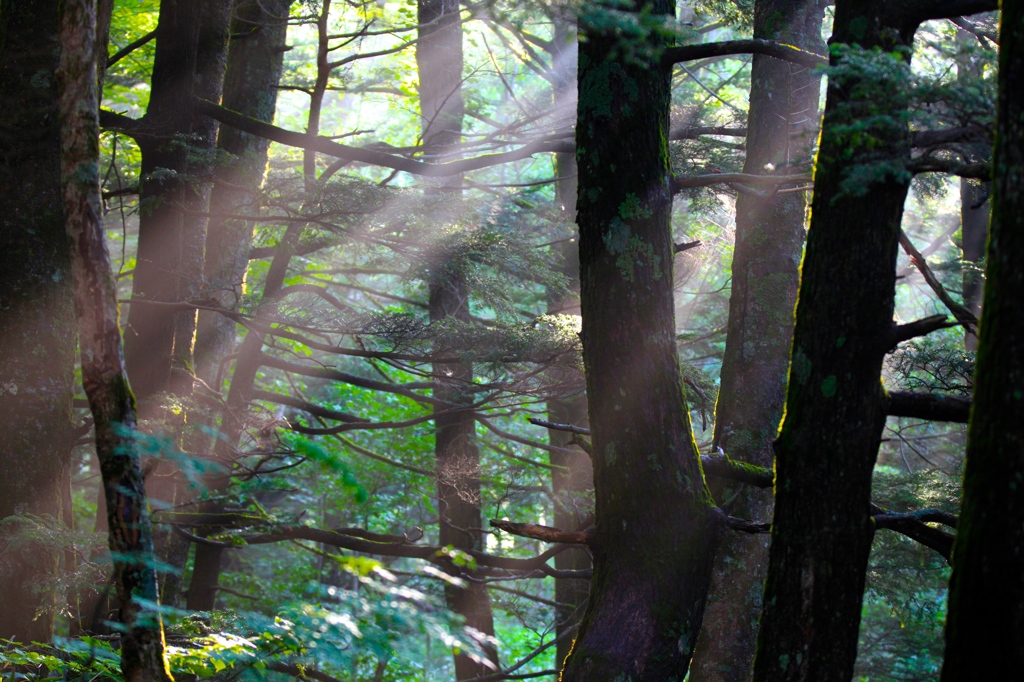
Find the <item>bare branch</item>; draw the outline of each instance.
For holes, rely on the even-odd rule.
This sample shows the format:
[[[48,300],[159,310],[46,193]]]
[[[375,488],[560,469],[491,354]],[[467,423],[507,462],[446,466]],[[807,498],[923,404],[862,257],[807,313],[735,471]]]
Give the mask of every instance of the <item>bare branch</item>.
[[[960,322],[951,322],[946,315],[939,314],[908,323],[894,326],[891,331],[887,346],[889,350],[893,349],[900,343],[917,337],[924,336],[930,333],[941,329],[959,326]]]
[[[886,413],[891,416],[919,418],[935,421],[942,421],[960,423],[968,423],[971,404],[971,399],[935,393],[920,393],[892,391],[885,394],[884,401]]]
[[[978,332],[978,318],[968,309],[954,301],[928,266],[926,258],[916,249],[905,232],[901,230],[900,239],[900,245],[923,276],[928,284],[961,325],[963,325],[967,331],[976,336]]]
[[[667,68],[679,62],[693,61],[712,57],[751,54],[760,54],[809,67],[827,66],[828,62],[826,58],[808,51],[793,46],[762,39],[751,39],[717,42],[674,47],[664,50],[661,61],[662,67]]]
[[[593,535],[589,532],[569,531],[547,526],[524,523],[518,523],[502,520],[491,519],[489,523],[490,526],[514,535],[535,539],[549,543],[578,544],[587,545]]]

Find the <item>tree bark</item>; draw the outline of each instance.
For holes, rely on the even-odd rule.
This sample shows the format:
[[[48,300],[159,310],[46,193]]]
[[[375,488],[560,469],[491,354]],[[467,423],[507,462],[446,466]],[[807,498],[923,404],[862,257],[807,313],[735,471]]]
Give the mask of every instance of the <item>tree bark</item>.
[[[803,241],[807,196],[803,193],[775,194],[769,191],[765,195],[739,194],[736,203],[736,237],[733,258],[729,321],[716,414],[713,446],[723,448],[734,459],[771,469],[773,462],[772,444],[782,417]],[[763,583],[767,572],[769,537],[764,534],[727,533],[717,554],[709,600],[691,672],[693,682],[745,682],[750,679],[755,649]],[[811,167],[819,126],[820,73],[807,67],[759,55],[753,55],[744,174],[794,175]],[[821,34],[825,0],[756,0],[754,11],[754,38],[782,42],[816,54],[827,53]],[[711,481],[711,490],[717,501],[733,500],[724,511],[739,518],[769,520],[772,512],[771,492],[719,478]]]
[[[5,464],[0,483],[0,582],[5,589],[0,618],[0,637],[29,642],[51,639],[55,601],[40,583],[57,578],[57,551],[34,542],[11,546],[25,522],[12,517],[31,515],[57,521],[61,516],[61,489],[70,457],[75,343],[74,303],[71,282],[70,248],[64,228],[60,191],[60,152],[55,75],[58,29],[58,0],[3,0],[0,4],[0,101],[4,112],[0,119],[0,408],[4,437],[0,441],[0,460]]]
[[[225,182],[215,186],[211,193],[210,213],[226,215],[210,218],[206,240],[205,279],[209,296],[225,309],[236,310],[244,292],[253,228],[252,222],[225,216],[253,211],[266,170],[269,140],[226,126],[219,131],[218,148],[234,156],[232,164],[221,173]],[[235,7],[231,33],[240,37],[230,42],[224,81],[223,106],[261,121],[273,122],[286,42],[287,19],[292,0],[241,0]],[[195,350],[197,375],[212,387],[220,389],[221,360],[232,352],[236,337],[236,322],[220,314],[200,310]]]
[[[856,69],[836,74],[830,79],[816,170],[811,222],[802,269],[784,422],[776,444],[776,501],[768,572],[754,674],[758,682],[781,680],[848,681],[852,676],[866,569],[874,529],[870,516],[871,479],[886,413],[879,378],[893,323],[895,269],[903,207],[910,180],[906,167],[912,143],[904,118],[908,103],[901,73],[908,70],[913,38],[920,21],[941,16],[944,9],[969,7],[972,3],[864,0],[839,0],[836,5],[831,56],[833,65],[848,63],[845,46],[856,45],[867,50],[861,57],[877,63],[876,77],[859,78]],[[850,175],[860,170],[858,183]]]
[[[987,182],[973,182],[965,178],[960,178],[961,216],[961,240],[963,264],[961,291],[964,307],[980,319],[983,288],[983,279],[980,272],[987,243],[990,206],[988,200],[992,185]],[[981,63],[967,54],[957,60],[959,82],[981,79]],[[969,149],[974,160],[987,163],[991,161],[991,150],[983,145],[963,145]],[[965,328],[964,346],[966,350],[977,350],[977,337]],[[957,42],[973,42],[975,37],[957,28]]]
[[[657,62],[664,39],[654,30],[628,48],[598,15],[581,15],[576,153],[579,170],[578,210],[583,352],[592,436],[597,521],[593,539],[594,573],[587,610],[561,678],[565,682],[683,680],[700,627],[720,522],[705,484],[685,399],[675,342],[673,291],[673,247],[670,220],[672,199],[667,147],[670,73]],[[674,14],[674,1],[631,4],[628,9],[657,17]]]
[[[83,383],[94,419],[97,450],[108,513],[108,542],[114,561],[114,575],[120,606],[120,620],[125,627],[121,639],[121,664],[125,682],[171,681],[165,657],[161,616],[155,609],[157,598],[152,537],[139,454],[133,437],[136,421],[134,400],[123,366],[116,289],[102,227],[99,175],[99,101],[96,62],[96,0],[63,0],[60,23],[59,108],[61,153],[61,173],[66,229],[70,242],[75,305],[79,322]]]
[[[245,428],[248,406],[261,362],[265,334],[252,328],[240,344],[218,438],[214,447],[214,462],[226,471],[230,469]],[[187,595],[187,607],[193,610],[208,611],[214,609],[224,547],[211,544],[197,544],[195,555],[195,566]],[[283,286],[294,249],[304,227],[301,223],[291,223],[287,229],[269,267],[264,283],[257,321],[264,324],[272,317],[276,308],[276,300]],[[306,133],[315,134],[319,129],[319,120],[322,104],[329,78],[329,16],[332,0],[322,0],[317,22],[318,41],[316,82],[312,93]],[[316,152],[305,149],[303,159],[306,192],[310,193],[315,186]],[[230,479],[221,472],[207,477],[207,488],[212,491],[220,490],[228,485]],[[205,511],[213,511],[217,505],[208,503]]]
[[[452,148],[461,143],[464,109],[462,90],[463,51],[460,6],[458,0],[418,0],[418,40],[416,49],[424,161],[445,162],[458,156]],[[475,437],[476,419],[471,409],[435,417],[435,455],[437,466],[437,498],[440,521],[439,544],[464,551],[481,549],[483,520],[480,508],[480,486],[479,453]],[[464,280],[457,271],[461,264],[450,262],[442,249],[432,257],[439,262],[431,264],[428,305],[431,324],[450,318],[470,322],[469,292]],[[494,636],[493,616],[486,584],[470,583],[463,587],[445,584],[447,608],[463,617],[466,625],[488,636]],[[434,363],[433,374],[448,387],[434,392],[437,398],[456,404],[472,402],[472,395],[465,390],[473,383],[473,368],[471,363]],[[462,653],[453,656],[457,680],[471,679],[492,672],[488,666]],[[427,196],[447,195],[458,202],[462,183],[461,174],[426,185]],[[498,666],[497,648],[484,643],[483,650],[493,666]]]
[[[1020,670],[1024,665],[1024,538],[1024,502],[1019,489],[1024,481],[1024,325],[1019,306],[1024,277],[1020,264],[1024,248],[1024,5],[1003,1],[1000,28],[999,77],[992,196],[992,225],[986,260],[986,277],[974,390],[974,405],[969,426],[962,512],[953,551],[953,566],[946,631],[946,650],[941,679],[945,682],[977,679],[979,672]]]
[[[205,295],[227,310],[237,310],[245,288],[254,222],[227,216],[255,211],[267,164],[269,140],[226,126],[219,130],[217,148],[231,155],[232,162],[219,173],[221,181],[212,188],[210,200],[210,218],[206,235],[204,266]],[[227,59],[223,82],[223,106],[269,124],[274,117],[286,43],[288,13],[293,0],[240,0],[234,8]],[[234,349],[237,331],[236,321],[219,313],[199,311],[195,348],[196,376],[216,390],[221,390],[225,373],[222,362]],[[218,580],[222,548],[198,545],[196,550],[197,588],[207,576],[212,579],[211,589]],[[180,581],[174,576],[166,576],[161,594],[169,602],[180,591]],[[187,556],[188,543],[175,535],[166,539],[180,557]],[[215,591],[203,588],[204,600],[197,610],[212,610]]]
[[[150,101],[145,120],[145,133],[137,137],[142,153],[139,241],[132,297],[138,301],[129,310],[125,347],[127,369],[143,406],[156,394],[173,389],[180,395],[191,395],[196,312],[180,312],[159,303],[173,303],[197,297],[202,284],[206,220],[190,213],[207,209],[206,165],[189,159],[213,152],[218,123],[195,112],[194,97],[220,102],[228,36],[231,0],[161,0]]]

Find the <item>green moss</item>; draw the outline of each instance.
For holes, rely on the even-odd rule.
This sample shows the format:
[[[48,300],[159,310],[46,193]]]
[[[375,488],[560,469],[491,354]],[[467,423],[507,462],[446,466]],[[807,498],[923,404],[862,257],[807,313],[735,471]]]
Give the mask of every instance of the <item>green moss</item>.
[[[654,254],[653,246],[634,235],[629,240],[624,251],[616,261],[616,265],[624,279],[629,282],[634,282],[636,277],[636,270],[646,263],[652,270],[652,276],[655,281],[660,281],[663,275],[660,265],[660,256]]]
[[[837,388],[837,379],[835,375],[829,375],[823,382],[821,386],[821,391],[824,396],[830,398],[835,396]]]
[[[803,385],[808,381],[812,367],[812,363],[800,347],[796,345],[793,352],[790,375],[798,384]]]

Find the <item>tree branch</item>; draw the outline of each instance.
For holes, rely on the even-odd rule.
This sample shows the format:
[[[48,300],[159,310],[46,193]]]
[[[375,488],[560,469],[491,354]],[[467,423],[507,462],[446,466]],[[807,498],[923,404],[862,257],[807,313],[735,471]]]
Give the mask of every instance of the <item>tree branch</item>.
[[[106,65],[108,69],[122,59],[131,53],[152,41],[156,36],[156,31],[154,30],[127,45],[119,50],[108,58]]]
[[[197,111],[236,129],[286,145],[317,152],[334,157],[430,177],[447,177],[527,158],[534,154],[554,152],[561,147],[550,140],[541,139],[511,151],[478,156],[473,158],[445,163],[427,163],[374,150],[343,145],[324,137],[291,131],[258,120],[202,99],[196,101]]]
[[[891,330],[887,345],[887,350],[892,350],[900,343],[917,337],[924,336],[930,333],[941,329],[959,326],[960,322],[950,322],[946,315],[939,314],[908,323],[894,326]]]
[[[998,0],[914,0],[905,11],[919,24],[929,20],[945,19],[976,14],[983,12],[999,10]]]
[[[711,186],[716,184],[735,183],[746,185],[772,185],[805,183],[812,181],[812,176],[808,174],[777,176],[768,176],[740,173],[716,173],[694,176],[677,176],[672,179],[673,192],[678,192],[683,189]]]
[[[706,475],[722,478],[763,488],[767,488],[773,485],[774,473],[771,468],[763,467],[731,459],[723,453],[718,455],[701,455],[701,463]],[[589,454],[591,453],[591,444],[578,436],[590,435],[590,429],[569,424],[561,424],[535,418],[529,418],[530,423],[553,430],[563,431],[572,433],[577,437],[574,442],[579,445]]]
[[[949,563],[954,538],[952,534],[930,526],[912,514],[895,514],[882,509],[872,503],[871,508],[872,519],[876,528],[891,530],[904,535],[936,551]],[[927,510],[931,513],[935,510]]]
[[[672,47],[662,52],[661,67],[668,68],[677,63],[687,61],[693,61],[712,57],[751,54],[760,54],[809,67],[827,66],[828,62],[826,58],[808,51],[793,46],[762,39],[748,39]]]
[[[907,168],[913,175],[932,172],[949,173],[964,178],[976,179],[986,181],[991,181],[992,167],[990,163],[966,163],[951,159],[940,159],[927,155],[909,161]]]
[[[935,421],[942,421],[958,423],[968,423],[971,404],[971,399],[935,393],[919,393],[894,391],[885,393],[884,400],[886,414],[890,416],[919,418]]]
[[[969,332],[977,337],[979,321],[977,317],[965,307],[955,302],[928,266],[926,258],[916,249],[905,232],[901,230],[900,237],[900,244],[911,261],[920,272],[929,286],[958,321]]]
[[[576,544],[587,545],[592,537],[592,532],[569,531],[542,525],[512,522],[504,520],[497,520],[493,519],[488,522],[490,526],[513,535],[534,539],[549,543]]]

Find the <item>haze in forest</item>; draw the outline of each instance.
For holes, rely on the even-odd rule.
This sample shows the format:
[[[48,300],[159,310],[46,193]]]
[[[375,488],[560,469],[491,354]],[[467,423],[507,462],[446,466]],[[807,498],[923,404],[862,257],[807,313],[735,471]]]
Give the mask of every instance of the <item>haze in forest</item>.
[[[994,0],[660,0],[633,1],[279,0],[0,0],[0,462],[0,678],[159,681],[198,679],[357,681],[517,680],[699,682],[989,679],[1024,665],[1024,514],[1016,487],[1024,477],[1024,328],[1020,327],[1024,9]]]

